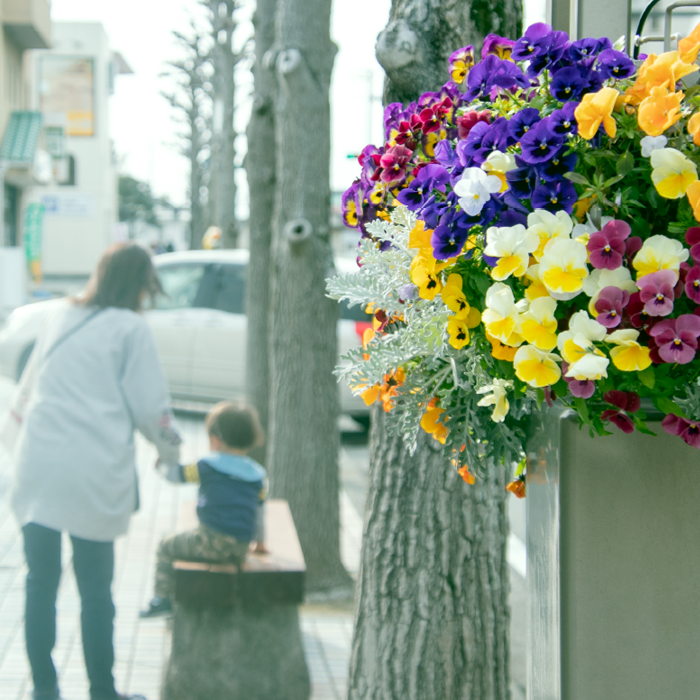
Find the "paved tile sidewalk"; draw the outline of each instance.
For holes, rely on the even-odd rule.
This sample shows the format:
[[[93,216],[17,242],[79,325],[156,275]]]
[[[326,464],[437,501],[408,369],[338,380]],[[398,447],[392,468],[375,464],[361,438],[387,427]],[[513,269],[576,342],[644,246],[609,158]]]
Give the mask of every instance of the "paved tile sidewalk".
[[[167,621],[160,619],[141,621],[137,613],[152,595],[154,556],[157,543],[162,536],[176,530],[183,504],[196,498],[196,486],[176,486],[165,481],[154,471],[155,451],[143,439],[138,445],[142,510],[133,518],[128,536],[117,541],[114,595],[117,611],[115,638],[117,687],[122,692],[139,692],[154,700],[159,697],[162,671],[170,649]],[[9,469],[7,459],[0,455],[0,700],[30,700],[31,687],[23,640],[24,565],[19,534],[8,507]],[[302,612],[302,634],[313,686],[312,700],[342,700],[345,696],[352,629],[351,612],[304,608]],[[59,672],[62,693],[67,700],[88,700],[88,694],[79,629],[79,599],[70,562],[70,542],[64,537],[63,563],[64,569],[58,600],[58,637],[54,657]],[[359,560],[359,545],[361,538],[361,520],[349,498],[340,499],[344,529],[343,550],[349,570],[356,570]],[[185,458],[192,458],[206,451],[206,437],[201,419],[180,419],[185,439]],[[0,385],[0,407],[6,405],[8,386]],[[353,454],[354,461],[361,459],[362,450]]]

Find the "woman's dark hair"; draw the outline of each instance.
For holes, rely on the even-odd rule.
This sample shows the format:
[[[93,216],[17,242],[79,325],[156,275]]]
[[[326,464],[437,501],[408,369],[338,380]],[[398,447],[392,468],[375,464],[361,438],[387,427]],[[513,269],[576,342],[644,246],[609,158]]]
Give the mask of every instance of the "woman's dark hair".
[[[264,439],[264,433],[260,424],[257,412],[253,407],[242,403],[222,402],[215,406],[208,414],[206,420],[206,426],[208,434],[219,439],[228,447],[246,451],[262,443]]]
[[[118,243],[108,248],[102,256],[95,272],[88,283],[84,297],[78,298],[78,303],[90,306],[127,308],[136,311],[140,310],[144,292],[153,299],[156,294],[163,291],[148,250],[135,243]]]

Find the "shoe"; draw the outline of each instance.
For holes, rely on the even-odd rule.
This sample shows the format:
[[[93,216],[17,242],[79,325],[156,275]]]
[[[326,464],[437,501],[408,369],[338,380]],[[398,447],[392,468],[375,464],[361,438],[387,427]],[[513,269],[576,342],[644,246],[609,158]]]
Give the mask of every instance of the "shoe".
[[[147,609],[140,611],[139,616],[141,618],[150,618],[168,615],[172,613],[172,604],[169,598],[161,598],[155,597],[149,602],[149,606]],[[129,700],[132,698],[135,700],[139,700],[140,696],[124,696]]]

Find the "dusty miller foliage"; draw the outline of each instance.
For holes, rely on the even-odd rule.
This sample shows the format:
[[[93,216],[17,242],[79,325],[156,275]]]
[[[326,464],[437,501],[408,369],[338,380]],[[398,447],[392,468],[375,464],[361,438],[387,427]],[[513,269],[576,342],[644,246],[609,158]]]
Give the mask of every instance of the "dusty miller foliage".
[[[402,367],[407,375],[387,416],[387,426],[392,433],[401,435],[412,453],[416,451],[421,419],[431,398],[437,397],[445,412],[441,418],[450,430],[444,445],[444,454],[457,466],[467,465],[473,474],[483,473],[494,462],[510,465],[521,460],[525,438],[524,418],[536,407],[536,391],[529,389],[511,401],[505,422],[497,423],[491,419],[491,408],[476,405],[482,397],[476,390],[492,384],[492,376],[497,376],[490,346],[481,329],[474,329],[470,345],[458,350],[449,345],[446,329],[449,311],[438,294],[434,299],[400,300],[399,288],[411,284],[410,265],[415,253],[408,248],[409,235],[418,220],[415,214],[401,205],[392,211],[391,221],[376,220],[366,226],[371,236],[361,240],[359,251],[361,266],[358,272],[341,274],[327,281],[329,297],[356,305],[384,310],[387,316],[400,318],[387,327],[386,333],[375,335],[366,349],[356,348],[342,358],[344,363],[335,371],[357,395],[369,387],[384,383],[384,376]],[[386,250],[380,250],[380,243],[390,244]]]

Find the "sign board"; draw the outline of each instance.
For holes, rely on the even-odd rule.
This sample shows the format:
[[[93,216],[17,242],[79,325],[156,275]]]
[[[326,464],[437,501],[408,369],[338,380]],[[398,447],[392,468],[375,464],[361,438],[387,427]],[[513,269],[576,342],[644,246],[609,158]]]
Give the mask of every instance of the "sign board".
[[[66,192],[68,193],[47,194],[42,196],[42,204],[45,210],[45,215],[50,216],[80,218],[93,218],[95,211],[94,197],[90,194],[75,192]]]
[[[48,53],[38,57],[38,77],[40,109],[44,114],[62,115],[66,127],[64,132],[69,136],[94,136],[94,59],[90,57],[75,57]]]

